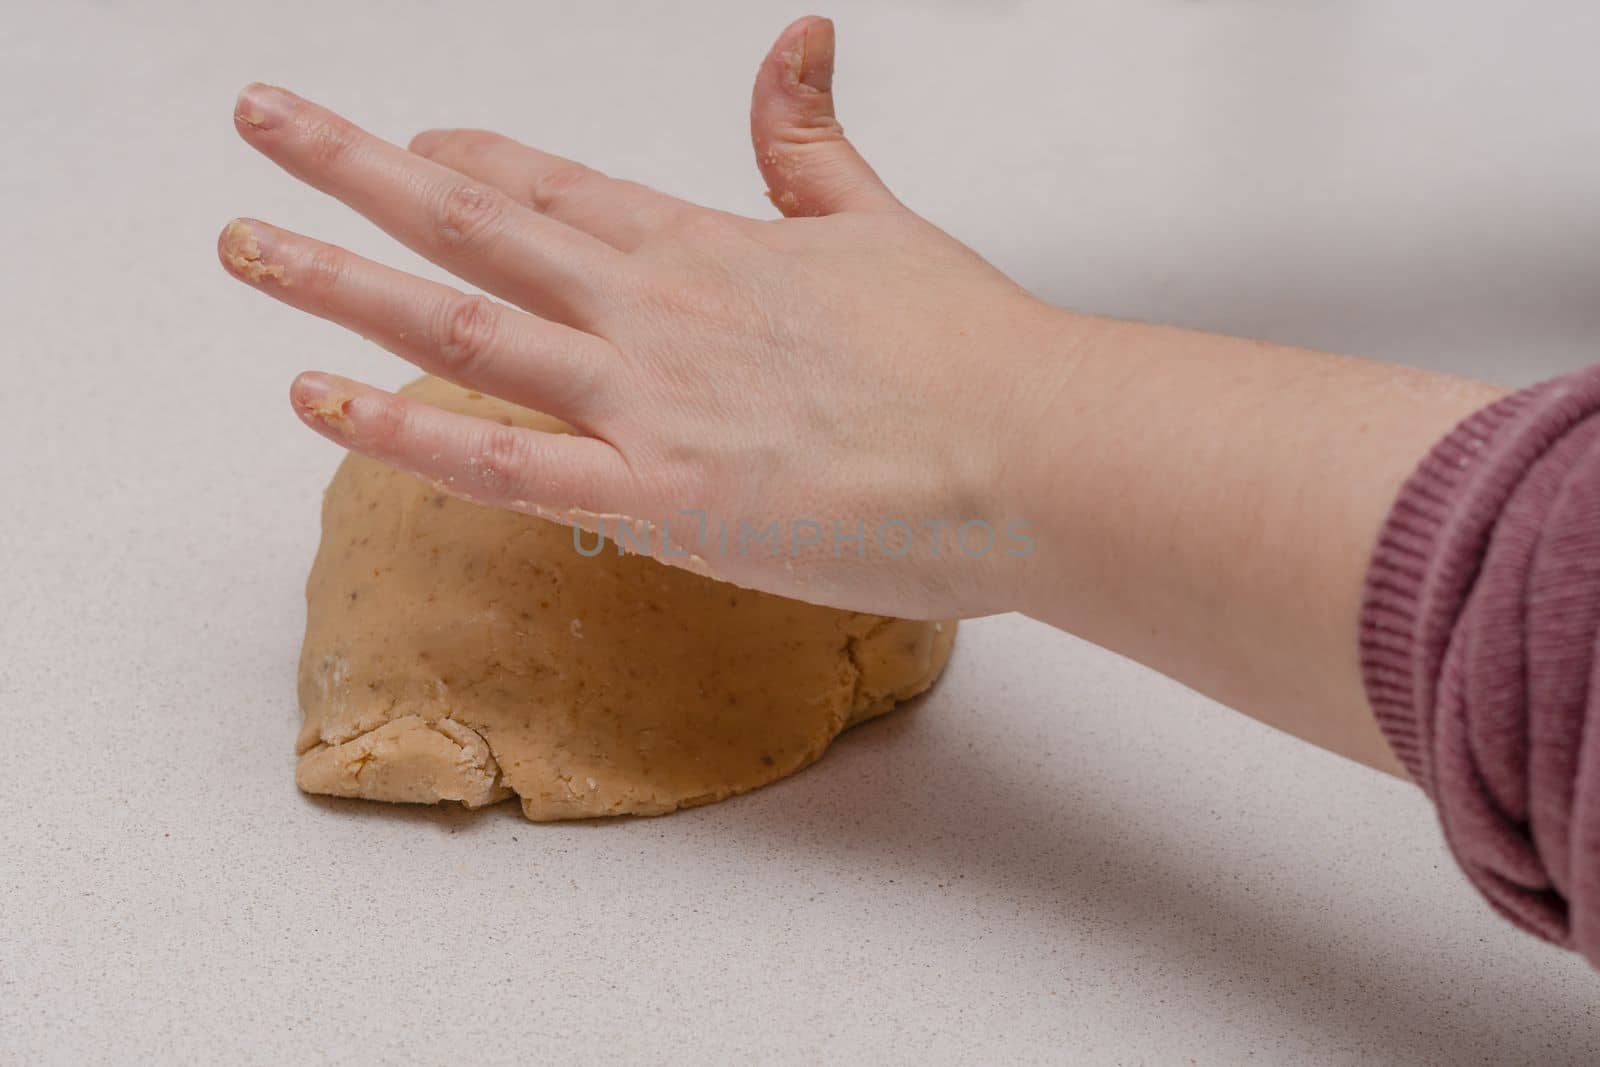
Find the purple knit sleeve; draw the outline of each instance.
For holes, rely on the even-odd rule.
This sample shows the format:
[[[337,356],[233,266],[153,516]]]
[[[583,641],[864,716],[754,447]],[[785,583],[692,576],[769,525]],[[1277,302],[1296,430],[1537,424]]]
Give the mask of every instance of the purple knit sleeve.
[[[1384,525],[1368,573],[1360,629],[1362,665],[1368,698],[1394,751],[1435,804],[1449,845],[1467,875],[1497,911],[1528,931],[1582,953],[1600,967],[1600,365],[1508,396],[1467,419],[1433,449],[1402,489]]]

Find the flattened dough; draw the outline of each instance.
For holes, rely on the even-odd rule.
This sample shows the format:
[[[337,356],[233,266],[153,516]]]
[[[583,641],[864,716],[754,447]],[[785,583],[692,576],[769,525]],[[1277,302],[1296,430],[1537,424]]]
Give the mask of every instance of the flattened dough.
[[[307,792],[401,802],[458,801],[473,808],[517,795],[527,818],[539,821],[625,814],[653,815],[715,801],[770,783],[812,763],[842,729],[874,717],[931,685],[950,655],[956,624],[901,620],[828,609],[735,587],[636,555],[619,556],[609,541],[599,556],[581,555],[565,525],[449,498],[418,479],[355,455],[346,458],[324,496],[322,542],[307,585],[308,619],[298,678],[303,720],[296,782]],[[550,418],[431,378],[407,387],[405,394],[445,408],[539,429],[565,429]]]

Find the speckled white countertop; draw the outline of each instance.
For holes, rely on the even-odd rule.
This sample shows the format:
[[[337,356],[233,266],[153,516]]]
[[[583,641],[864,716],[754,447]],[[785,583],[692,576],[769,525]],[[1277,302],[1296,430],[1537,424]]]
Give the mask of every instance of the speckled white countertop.
[[[968,625],[943,684],[919,705],[851,733],[813,770],[753,796],[659,820],[538,827],[499,811],[409,810],[305,798],[293,788],[294,670],[320,489],[338,457],[294,420],[283,395],[292,372],[312,365],[395,384],[409,372],[374,349],[232,285],[213,264],[212,237],[229,216],[250,212],[409,266],[416,259],[251,155],[230,130],[232,93],[250,78],[285,82],[398,139],[431,124],[482,124],[727,208],[763,210],[743,126],[750,74],[769,40],[796,11],[771,3],[282,3],[39,4],[9,15],[0,47],[3,223],[0,427],[0,1063],[550,1063],[727,1061],[1196,1063],[1593,1063],[1600,1054],[1600,977],[1496,921],[1450,864],[1424,800],[1408,787],[1298,745],[1091,647],[1012,616]],[[1600,329],[1594,290],[1600,213],[1594,6],[1354,2],[1313,8],[1222,2],[900,3],[838,3],[843,121],[900,194],[1040,292],[1079,306],[1459,368],[1518,383],[1592,359]]]

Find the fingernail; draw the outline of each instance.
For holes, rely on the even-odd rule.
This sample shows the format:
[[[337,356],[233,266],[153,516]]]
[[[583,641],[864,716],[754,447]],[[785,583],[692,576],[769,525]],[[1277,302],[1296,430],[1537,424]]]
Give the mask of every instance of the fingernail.
[[[268,130],[278,127],[286,120],[292,109],[293,102],[289,94],[278,88],[261,83],[252,83],[242,90],[237,100],[234,114],[236,123],[256,130]]]
[[[284,267],[267,261],[270,250],[270,234],[264,230],[258,230],[245,220],[237,219],[229,223],[221,235],[220,246],[222,257],[229,267],[248,281],[257,282],[270,278],[282,281],[284,277]]]
[[[291,389],[291,397],[297,411],[303,419],[316,422],[335,430],[343,430],[348,424],[348,408],[354,398],[348,390],[341,389],[337,380],[331,376],[316,372],[304,372],[296,378]]]
[[[802,38],[798,78],[800,85],[818,92],[831,92],[834,63],[834,27],[830,20],[822,19],[807,25]]]

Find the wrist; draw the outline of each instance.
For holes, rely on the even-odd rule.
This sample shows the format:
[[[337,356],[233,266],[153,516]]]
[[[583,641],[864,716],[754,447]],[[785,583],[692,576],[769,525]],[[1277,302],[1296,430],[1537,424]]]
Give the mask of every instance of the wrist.
[[[993,611],[1015,611],[1062,626],[1056,607],[1075,582],[1070,570],[1082,561],[1070,523],[1073,502],[1082,499],[1070,488],[1075,472],[1069,468],[1079,444],[1093,444],[1095,433],[1084,418],[1093,393],[1082,384],[1095,376],[1094,366],[1114,348],[1110,338],[1119,323],[1054,307],[1030,297],[1010,352],[995,436],[999,443],[993,509],[999,521],[1026,537],[1026,551],[1009,556],[998,584],[1005,601]]]

